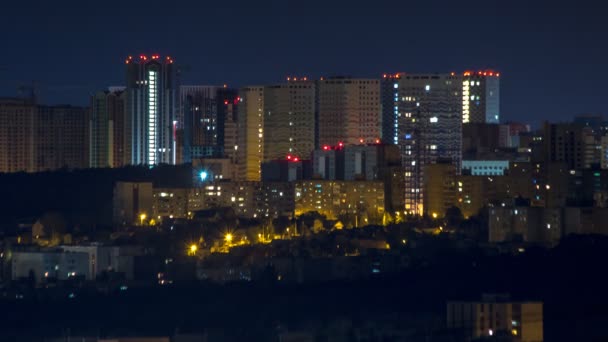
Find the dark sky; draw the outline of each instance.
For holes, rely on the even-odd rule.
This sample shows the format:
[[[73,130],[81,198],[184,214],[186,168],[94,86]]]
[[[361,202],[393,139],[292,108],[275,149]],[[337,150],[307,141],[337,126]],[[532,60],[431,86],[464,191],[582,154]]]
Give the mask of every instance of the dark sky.
[[[191,67],[183,79],[186,84],[227,84],[234,86],[282,81],[287,74],[314,77],[342,74],[376,78],[384,72],[448,72],[469,69],[493,68],[501,71],[502,119],[507,120],[526,120],[536,124],[542,119],[565,120],[579,113],[607,113],[608,75],[608,24],[600,1],[491,1],[406,1],[333,1],[265,0],[181,1],[176,0],[154,1],[28,1],[2,0],[0,11],[0,96],[14,96],[18,85],[37,81],[42,103],[87,104],[89,92],[124,82],[124,57],[142,52],[170,55],[180,64]]]

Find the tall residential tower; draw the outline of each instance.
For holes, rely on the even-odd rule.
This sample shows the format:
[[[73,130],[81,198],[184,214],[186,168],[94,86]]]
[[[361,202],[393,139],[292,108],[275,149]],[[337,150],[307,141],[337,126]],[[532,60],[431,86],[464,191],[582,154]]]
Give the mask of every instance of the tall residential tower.
[[[141,54],[138,59],[130,56],[126,59],[127,71],[127,81],[126,85],[128,122],[127,124],[131,134],[130,148],[131,152],[131,163],[153,165],[163,163],[174,164],[176,157],[175,134],[175,92],[173,59],[169,57],[162,58],[158,55],[147,56]]]
[[[384,119],[392,123],[393,129],[389,130],[393,135],[392,139],[385,137],[388,141],[392,140],[400,147],[405,177],[405,211],[412,214],[424,214],[423,201],[424,170],[426,165],[433,164],[440,160],[446,160],[455,165],[457,170],[460,170],[461,158],[462,116],[461,77],[454,74],[397,74],[395,75],[386,75],[383,80],[385,89],[391,89],[392,106],[385,113]]]

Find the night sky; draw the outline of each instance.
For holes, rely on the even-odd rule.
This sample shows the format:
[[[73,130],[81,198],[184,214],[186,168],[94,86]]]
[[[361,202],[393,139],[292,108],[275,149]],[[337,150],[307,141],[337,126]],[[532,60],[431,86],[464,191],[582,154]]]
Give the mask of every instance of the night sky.
[[[608,113],[606,97],[608,93],[608,24],[600,1],[398,1],[227,1],[32,1],[2,0],[0,11],[0,96],[15,96],[18,84],[37,83],[42,103],[87,104],[90,92],[123,83],[125,56],[142,53],[171,55],[178,64],[190,67],[183,77],[183,84],[226,84],[234,86],[280,82],[288,75],[313,77],[337,75],[377,77],[386,72],[446,72],[470,69],[492,68],[501,71],[502,120],[525,120],[536,124],[545,118],[553,121],[566,120],[580,113]]]

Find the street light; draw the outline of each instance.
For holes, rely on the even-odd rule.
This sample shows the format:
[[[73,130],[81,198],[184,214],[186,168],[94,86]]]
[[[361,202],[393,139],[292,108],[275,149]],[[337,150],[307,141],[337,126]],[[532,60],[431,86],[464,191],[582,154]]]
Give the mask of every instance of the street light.
[[[225,236],[225,241],[229,244],[231,243],[233,239],[233,235],[231,233],[227,233]]]
[[[147,216],[145,213],[141,213],[143,214],[140,214],[140,225],[144,226],[142,225],[144,225],[144,220],[145,220]]]
[[[198,248],[197,245],[193,244],[192,243],[189,247],[189,253],[187,254],[191,255],[195,255],[197,251]]]

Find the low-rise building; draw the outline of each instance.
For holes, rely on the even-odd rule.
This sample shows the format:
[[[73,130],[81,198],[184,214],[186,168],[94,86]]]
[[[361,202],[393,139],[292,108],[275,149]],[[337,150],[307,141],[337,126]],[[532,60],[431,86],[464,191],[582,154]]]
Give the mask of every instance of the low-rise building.
[[[151,218],[153,202],[153,194],[152,183],[148,182],[117,182],[114,187],[113,200],[113,223],[122,225],[143,224]]]
[[[486,338],[501,337],[506,341],[529,342],[543,342],[543,302],[511,301],[508,296],[484,295],[481,301],[450,301],[447,305],[447,327],[454,330],[454,336],[462,337],[464,342]]]
[[[65,280],[77,277],[82,277],[87,280],[94,279],[89,266],[89,257],[87,253],[83,252],[65,252],[59,249],[54,250],[38,251],[21,251],[12,253],[11,265],[12,267],[12,279],[15,280],[32,278],[37,283],[41,283],[48,279]]]
[[[383,216],[385,210],[384,203],[384,183],[381,181],[340,181],[315,180],[311,181],[306,181],[296,182],[295,187],[295,215],[298,216],[307,212],[316,211],[324,215],[329,219],[337,219],[339,215],[346,214],[352,214],[357,216],[365,216],[364,220],[380,218]],[[365,226],[366,221],[360,223]]]

